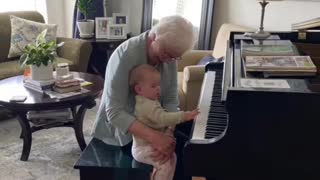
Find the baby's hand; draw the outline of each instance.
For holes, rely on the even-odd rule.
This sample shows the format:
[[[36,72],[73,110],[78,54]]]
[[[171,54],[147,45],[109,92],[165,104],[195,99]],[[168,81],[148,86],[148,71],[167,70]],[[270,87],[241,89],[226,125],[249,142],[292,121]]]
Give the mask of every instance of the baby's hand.
[[[184,112],[184,121],[190,121],[194,119],[199,113],[199,111],[200,110],[196,109],[192,111],[188,111]]]

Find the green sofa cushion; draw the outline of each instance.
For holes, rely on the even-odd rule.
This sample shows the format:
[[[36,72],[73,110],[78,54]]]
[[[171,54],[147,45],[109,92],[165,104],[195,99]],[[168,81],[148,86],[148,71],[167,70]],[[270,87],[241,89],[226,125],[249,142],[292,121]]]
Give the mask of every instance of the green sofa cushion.
[[[31,44],[35,44],[36,39],[39,34],[47,28],[47,32],[45,38],[48,42],[52,41],[56,41],[57,25],[53,24],[46,24],[28,20],[11,15],[10,17],[11,21],[11,40],[9,54],[8,53],[8,58],[17,57],[21,56],[26,45]]]
[[[2,62],[0,68],[0,79],[8,78],[9,77],[16,76],[18,74],[23,74],[24,70],[24,68],[20,66],[19,60],[12,60],[10,61]],[[54,63],[68,63],[70,67],[70,70],[74,70],[73,63],[72,61],[59,57],[58,57],[56,62]]]
[[[0,46],[0,63],[4,61],[8,61],[8,55],[10,46],[11,34],[11,28],[10,15],[12,15],[26,19],[38,22],[44,23],[44,21],[43,17],[40,13],[33,11],[20,11],[18,12],[8,12],[0,13],[0,25],[1,23],[0,32],[0,41],[1,39]]]

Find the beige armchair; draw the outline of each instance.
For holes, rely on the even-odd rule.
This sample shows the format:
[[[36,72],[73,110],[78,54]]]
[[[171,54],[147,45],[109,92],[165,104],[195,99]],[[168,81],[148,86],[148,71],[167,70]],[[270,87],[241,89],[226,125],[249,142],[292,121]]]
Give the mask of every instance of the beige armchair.
[[[40,13],[33,11],[21,11],[19,12],[10,12],[0,13],[0,25],[1,23],[0,32],[0,79],[2,79],[13,76],[19,75],[23,73],[24,69],[20,67],[19,61],[19,57],[15,58],[7,58],[8,56],[10,46],[11,34],[11,30],[10,15],[14,15],[22,18],[38,22],[44,23],[44,18]],[[56,42],[61,42],[61,41],[65,42],[64,46],[63,46],[57,50],[58,57],[56,62],[66,62],[70,64],[70,69],[76,71],[86,72],[92,48],[90,42],[78,39],[64,38],[58,37]]]
[[[204,57],[211,54],[216,58],[218,58],[226,55],[227,44],[227,40],[229,40],[230,32],[234,31],[243,32],[247,32],[251,30],[251,29],[236,25],[230,24],[223,24],[220,28],[216,38],[215,45],[213,51],[199,50],[192,50],[184,54],[181,59],[178,63],[178,92],[181,110],[191,110],[197,107],[198,101],[200,95],[201,87],[204,75],[204,67],[206,66],[196,64]]]

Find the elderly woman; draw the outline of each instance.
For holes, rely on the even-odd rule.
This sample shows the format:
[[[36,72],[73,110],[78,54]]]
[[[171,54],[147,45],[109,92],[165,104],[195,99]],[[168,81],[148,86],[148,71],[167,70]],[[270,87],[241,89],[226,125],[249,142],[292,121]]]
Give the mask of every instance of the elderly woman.
[[[102,99],[92,133],[93,137],[99,139],[108,144],[122,146],[124,150],[131,151],[132,141],[132,134],[144,140],[150,144],[154,150],[153,156],[155,161],[166,162],[174,151],[176,142],[174,138],[152,129],[138,121],[134,115],[135,95],[130,89],[129,84],[129,74],[131,69],[137,65],[148,64],[156,67],[161,74],[161,93],[160,101],[164,109],[172,112],[177,111],[178,107],[177,80],[177,62],[184,53],[192,47],[194,41],[193,28],[192,24],[188,21],[180,16],[170,16],[161,19],[158,24],[148,31],[130,39],[121,44],[113,53],[110,57],[106,71],[103,95]],[[176,150],[178,159],[177,168],[175,179],[189,179],[182,176],[183,172],[181,172],[182,167],[181,162],[182,148]]]

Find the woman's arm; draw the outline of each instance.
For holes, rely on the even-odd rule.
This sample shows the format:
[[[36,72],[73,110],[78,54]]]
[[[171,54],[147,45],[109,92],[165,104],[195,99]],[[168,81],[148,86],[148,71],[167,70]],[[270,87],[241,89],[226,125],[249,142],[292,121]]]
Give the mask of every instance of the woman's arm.
[[[121,50],[117,49],[112,55],[109,60],[106,72],[105,88],[106,112],[108,121],[114,126],[120,130],[124,134],[128,132],[149,142],[155,150],[154,156],[154,160],[161,161],[167,160],[174,151],[175,143],[174,139],[150,128],[137,121],[135,117],[131,114],[126,111],[126,108],[128,104],[129,93],[130,91],[128,81],[130,69],[136,65],[129,61],[125,61],[125,55],[121,54]]]

